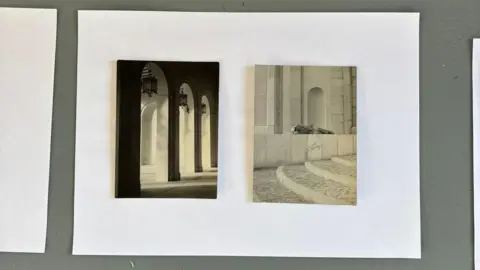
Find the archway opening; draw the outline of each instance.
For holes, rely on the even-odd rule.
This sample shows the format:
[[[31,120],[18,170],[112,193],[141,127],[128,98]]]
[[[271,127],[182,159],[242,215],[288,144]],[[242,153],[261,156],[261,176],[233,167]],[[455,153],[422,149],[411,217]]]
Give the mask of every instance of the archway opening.
[[[156,130],[157,106],[156,101],[152,101],[146,104],[142,104],[141,139],[141,166],[153,166],[155,162],[155,158]]]
[[[203,171],[210,171],[212,166],[211,149],[211,112],[209,100],[206,96],[202,96],[201,104],[202,108],[201,127],[202,134],[201,135],[201,141],[202,165]]]
[[[192,90],[190,86],[186,83],[183,83],[180,88],[180,95],[186,95],[186,103],[180,107],[179,120],[179,135],[180,143],[179,147],[180,169],[180,174],[191,174],[195,173],[195,102]]]
[[[168,91],[168,87],[164,72],[159,66],[153,63],[148,63],[144,68],[143,73],[149,70],[153,76],[157,81],[157,93],[148,94],[146,93],[142,94],[141,127],[141,160],[140,177],[141,183],[147,181],[168,182]]]
[[[316,87],[309,90],[307,97],[308,101],[308,109],[307,120],[309,125],[313,125],[316,128],[320,128],[327,129],[326,124],[326,110],[324,92],[322,89]]]

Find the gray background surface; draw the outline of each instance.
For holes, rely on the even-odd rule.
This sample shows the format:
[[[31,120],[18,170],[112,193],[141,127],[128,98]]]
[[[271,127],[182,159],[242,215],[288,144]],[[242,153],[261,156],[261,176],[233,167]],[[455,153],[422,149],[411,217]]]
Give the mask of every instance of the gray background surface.
[[[368,0],[346,1],[342,0],[330,1],[217,1],[75,0],[0,0],[0,7],[38,7],[58,9],[58,28],[52,137],[52,148],[47,245],[46,254],[16,254],[0,253],[0,270],[26,269],[31,270],[82,270],[87,269],[118,270],[129,269],[148,270],[152,269],[199,270],[257,269],[262,270],[294,270],[315,269],[342,270],[412,269],[419,270],[473,270],[473,216],[472,169],[471,60],[472,38],[480,36],[480,0],[445,0],[417,1],[393,0],[374,1]],[[73,224],[74,153],[75,128],[77,13],[78,9],[166,10],[177,11],[230,11],[234,12],[275,11],[300,12],[304,11],[343,12],[371,11],[376,12],[421,12],[420,62],[421,180],[422,233],[423,251],[422,260],[390,259],[333,259],[214,257],[133,257],[71,256]],[[24,73],[28,80],[28,68]]]

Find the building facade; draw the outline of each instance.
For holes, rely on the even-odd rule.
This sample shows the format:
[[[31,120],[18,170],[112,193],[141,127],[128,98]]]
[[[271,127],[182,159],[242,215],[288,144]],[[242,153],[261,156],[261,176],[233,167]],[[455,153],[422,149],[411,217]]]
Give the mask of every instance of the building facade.
[[[255,134],[275,134],[290,133],[292,127],[297,124],[310,125],[332,131],[336,134],[356,134],[356,67],[314,67],[292,66],[256,66],[255,71]]]
[[[285,164],[301,163],[310,160],[317,160],[328,159],[334,156],[356,154],[356,130],[357,126],[356,85],[356,67],[316,67],[294,66],[256,66],[254,74],[254,164],[254,168],[274,166]],[[312,134],[302,136],[292,134],[292,127],[297,125],[305,125],[330,131],[334,135]]]

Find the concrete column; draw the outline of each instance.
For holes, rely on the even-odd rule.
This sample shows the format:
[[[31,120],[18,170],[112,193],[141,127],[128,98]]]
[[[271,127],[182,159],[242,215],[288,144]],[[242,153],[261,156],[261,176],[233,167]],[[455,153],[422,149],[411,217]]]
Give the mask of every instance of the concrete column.
[[[274,134],[275,130],[274,128],[275,126],[275,111],[276,107],[275,92],[275,66],[268,66],[267,76],[266,95],[266,133],[270,134]]]
[[[117,198],[137,198],[141,196],[140,173],[140,167],[141,115],[141,86],[140,76],[145,63],[141,61],[136,61],[122,60],[117,62],[117,74],[118,78],[117,87],[117,139],[116,168],[115,172],[116,176],[116,187],[115,194]]]
[[[147,159],[147,165],[151,165],[155,164],[156,161],[155,156],[156,158],[157,138],[157,124],[158,120],[156,111],[152,116],[152,118],[149,122],[148,131],[150,133],[148,137],[148,145],[146,145],[148,152],[145,153],[148,154]]]
[[[343,74],[343,110],[344,128],[345,134],[351,134],[352,132],[352,98],[351,93],[352,95],[351,73],[351,68],[349,67],[344,67]]]
[[[201,154],[200,152],[201,158],[201,165],[202,171],[205,171],[211,169],[212,160],[211,155],[211,116],[211,111],[210,102],[213,102],[204,96],[201,102],[205,103],[206,109],[206,113],[201,115],[200,124],[201,128],[199,129],[201,132]]]
[[[267,93],[266,89],[268,73],[268,66],[261,65],[257,65],[254,69],[254,124],[256,133],[265,133],[265,128],[267,125],[266,114],[267,108],[266,103],[267,105]]]
[[[287,87],[290,89],[288,90],[290,97],[289,96],[290,104],[289,109],[290,111],[290,128],[294,125],[302,123],[302,96],[303,92],[301,80],[302,80],[302,74],[300,66],[293,66],[288,69],[290,70],[289,75],[289,84]]]
[[[201,144],[202,148],[201,155],[201,159],[202,171],[204,171],[210,169],[211,167],[212,160],[211,155],[211,142],[210,121],[210,113],[208,110],[206,114],[202,116],[202,133]]]
[[[291,129],[293,125],[292,123],[291,114],[291,102],[292,104],[291,93],[292,89],[291,88],[291,84],[290,80],[291,74],[291,67],[289,66],[284,66],[283,69],[282,74],[282,89],[281,89],[283,93],[283,125],[282,129],[284,134],[288,134],[291,133]]]
[[[266,105],[267,113],[266,118],[267,122],[266,127],[266,134],[280,134],[284,131],[282,130],[283,122],[283,114],[282,110],[283,104],[283,93],[282,68],[279,66],[269,66],[268,71],[266,89],[266,99],[267,107]]]
[[[210,133],[211,161],[211,168],[217,168],[218,162],[218,118],[219,98],[219,77],[215,75],[215,79],[212,90],[214,89],[212,98],[210,105]]]
[[[195,172],[195,117],[195,113],[197,113],[193,110],[186,114],[187,118],[187,122],[185,135],[185,145],[182,159],[183,157],[185,160],[185,173],[190,174]]]
[[[179,105],[179,89],[182,82],[175,77],[166,78],[169,83],[168,96],[168,136],[168,181],[179,181],[181,177],[180,176],[179,141],[179,116],[180,112]]]
[[[212,112],[210,116],[210,121],[211,147],[211,167],[213,168],[217,168],[218,162],[218,114],[216,110]],[[215,107],[218,108],[218,105]]]
[[[201,172],[203,171],[202,164],[202,131],[202,100],[200,95],[196,95],[196,97],[194,100],[195,105],[194,116],[194,171],[197,172]],[[204,87],[203,85],[202,88]]]
[[[179,169],[181,174],[185,174],[185,162],[186,160],[184,156],[185,156],[185,148],[186,144],[185,141],[185,137],[187,120],[186,112],[181,108],[180,107],[179,114]]]
[[[169,169],[168,154],[168,129],[169,125],[168,108],[168,93],[160,93],[157,97],[157,118],[156,129],[157,134],[156,137],[156,153],[155,157],[156,179],[157,182],[168,182],[168,167]]]
[[[282,134],[283,132],[283,93],[283,70],[282,66],[276,66],[275,69],[275,74],[274,78],[275,82],[275,93],[274,97],[275,101],[275,108],[274,133],[277,134]]]
[[[357,69],[356,67],[352,67],[351,70],[351,75],[352,95],[351,93],[352,101],[352,133],[355,134],[356,134],[357,121],[357,93],[356,89],[357,87],[357,83],[356,79],[357,79],[356,73]]]
[[[308,122],[307,123],[308,120],[306,116],[307,112],[305,111],[308,109],[306,104],[309,104],[306,101],[305,76],[305,67],[301,65],[300,70],[300,108],[301,106],[300,115],[300,122],[303,124],[307,124]]]
[[[141,122],[142,120],[141,129],[141,149],[140,154],[141,160],[140,164],[145,165],[150,164],[152,160],[150,159],[151,155],[151,150],[152,150],[151,146],[152,130],[151,125],[152,123],[147,120],[144,112],[142,112],[142,116]]]

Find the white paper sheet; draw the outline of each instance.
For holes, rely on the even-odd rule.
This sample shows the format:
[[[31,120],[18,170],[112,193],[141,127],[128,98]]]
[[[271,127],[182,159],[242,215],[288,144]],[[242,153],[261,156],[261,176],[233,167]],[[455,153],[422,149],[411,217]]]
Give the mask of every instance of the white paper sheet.
[[[319,13],[210,13],[99,11],[79,11],[75,206],[73,254],[82,255],[195,255],[240,256],[330,257],[421,258],[419,170],[419,13],[413,13]],[[245,132],[245,68],[255,64],[349,66],[358,66],[358,206],[302,205],[247,203],[246,167],[247,146]],[[147,199],[113,199],[113,132],[115,97],[115,63],[117,59],[146,60],[220,61],[219,136],[219,192],[217,200]]]
[[[50,154],[50,149],[55,58],[57,13],[55,9],[0,8],[0,221],[0,252],[16,252],[39,253],[45,252]]]
[[[475,269],[479,269],[480,261],[480,185],[480,111],[480,39],[474,39],[473,42],[472,69],[472,82],[473,92],[472,96],[473,114],[473,140],[474,162],[474,232],[475,258],[474,256],[475,264]]]

